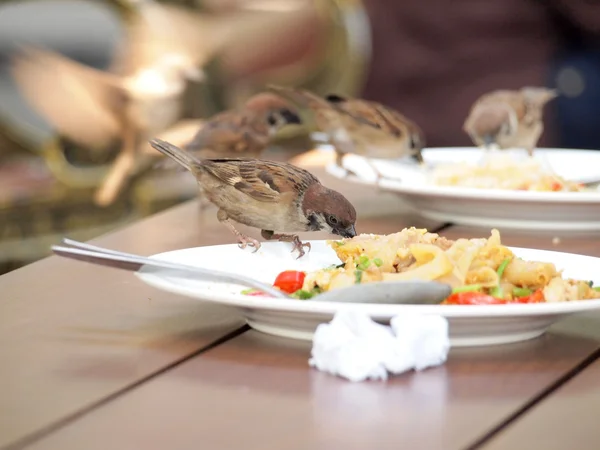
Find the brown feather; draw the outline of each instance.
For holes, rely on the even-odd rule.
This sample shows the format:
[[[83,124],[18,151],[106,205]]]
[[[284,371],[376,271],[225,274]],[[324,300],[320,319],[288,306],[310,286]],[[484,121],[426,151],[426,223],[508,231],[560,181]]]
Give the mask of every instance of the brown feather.
[[[360,99],[355,99],[331,93],[323,98],[307,90],[275,86],[269,86],[269,90],[277,93],[303,108],[307,108],[312,111],[317,127],[322,131],[326,133],[339,154],[348,153],[356,153],[364,156],[376,158],[396,158],[417,153],[421,150],[424,140],[422,131],[416,124],[398,112],[379,103]]]
[[[292,192],[298,194],[304,191],[313,183],[318,183],[318,179],[308,171],[283,162],[257,160],[251,159],[239,159],[222,158],[218,159],[203,160],[202,166],[206,171],[221,181],[233,187],[256,200],[267,202],[276,202],[280,200],[282,194]]]
[[[215,115],[201,128],[190,142],[186,145],[185,149],[196,153],[202,157],[259,157],[270,142],[271,134],[276,128],[278,124],[271,124],[268,120],[268,115],[279,110],[292,108],[290,103],[273,94],[267,93],[261,93],[251,97],[241,108],[222,112]]]

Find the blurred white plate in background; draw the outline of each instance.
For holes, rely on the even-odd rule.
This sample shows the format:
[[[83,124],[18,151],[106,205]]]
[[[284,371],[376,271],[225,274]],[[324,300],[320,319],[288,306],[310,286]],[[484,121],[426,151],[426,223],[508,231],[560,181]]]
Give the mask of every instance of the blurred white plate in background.
[[[380,182],[381,188],[398,194],[422,216],[430,219],[452,223],[493,228],[541,231],[560,231],[561,235],[585,232],[600,232],[600,191],[582,192],[541,192],[445,186],[434,185],[428,178],[427,173],[413,160],[404,159],[395,161],[371,160],[373,164],[384,177]],[[578,181],[600,178],[600,151],[540,148],[536,150],[536,156],[548,162],[557,173],[564,178]],[[477,162],[482,156],[482,150],[473,147],[424,148],[423,157],[429,169],[441,163]],[[375,174],[365,158],[348,154],[344,159],[344,166],[353,171],[357,175],[347,177],[348,181],[370,185],[375,185]],[[333,176],[343,179],[345,171],[330,163],[326,170]]]

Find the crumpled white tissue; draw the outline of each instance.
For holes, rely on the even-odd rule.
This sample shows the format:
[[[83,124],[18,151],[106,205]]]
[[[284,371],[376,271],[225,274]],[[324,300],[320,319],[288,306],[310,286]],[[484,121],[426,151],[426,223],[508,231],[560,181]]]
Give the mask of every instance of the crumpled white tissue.
[[[447,319],[441,316],[410,314],[398,315],[391,319],[389,327],[375,322],[367,315],[353,310],[338,311],[331,322],[319,325],[315,331],[309,365],[319,370],[355,381],[387,379],[388,373],[399,374],[413,369],[418,371],[442,364],[446,361],[450,345]]]

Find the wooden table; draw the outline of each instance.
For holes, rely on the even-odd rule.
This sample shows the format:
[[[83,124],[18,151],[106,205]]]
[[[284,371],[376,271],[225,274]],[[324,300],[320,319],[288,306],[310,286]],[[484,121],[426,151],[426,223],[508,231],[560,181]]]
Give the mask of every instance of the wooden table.
[[[126,272],[51,257],[0,277],[0,449],[57,449],[61,450],[114,449],[372,449],[534,449],[597,448],[600,432],[595,420],[600,407],[600,316],[593,314],[566,319],[541,338],[521,343],[483,348],[453,348],[445,366],[394,377],[387,382],[353,383],[313,370],[307,364],[311,343],[273,337],[250,330],[236,313],[228,308],[154,290]],[[217,222],[213,212],[201,214],[193,201],[92,241],[98,245],[146,255],[185,247],[233,242],[231,235]],[[396,197],[322,176],[325,183],[344,191],[359,209],[358,232],[390,233],[412,225],[439,231],[450,238],[489,235],[489,231],[419,220]],[[589,239],[563,238],[557,245],[550,237],[501,232],[505,244],[566,251],[600,256],[600,242]],[[326,235],[312,234],[316,240]]]

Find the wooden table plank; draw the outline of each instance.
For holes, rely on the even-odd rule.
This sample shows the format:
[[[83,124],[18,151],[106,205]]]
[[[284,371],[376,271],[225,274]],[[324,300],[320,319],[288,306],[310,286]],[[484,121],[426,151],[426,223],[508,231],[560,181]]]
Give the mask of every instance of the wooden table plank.
[[[130,273],[52,257],[38,262],[0,277],[0,431],[0,447],[50,429],[57,424],[209,345],[242,325],[242,319],[230,309],[163,292],[146,286]],[[233,243],[233,236],[217,222],[214,208],[201,215],[195,202],[190,202],[94,241],[100,246],[146,255],[193,246]],[[375,190],[337,180],[332,181],[358,206],[360,231],[387,233],[412,225],[435,227],[435,223],[402,216],[402,205],[394,196],[380,197],[374,202]],[[301,237],[318,239],[328,237],[323,233],[312,233]],[[396,216],[376,217],[382,211]],[[252,230],[251,235],[259,237],[259,232]]]
[[[183,450],[196,448],[293,449],[393,449],[402,448],[436,450],[463,449],[530,401],[574,367],[598,346],[594,341],[553,334],[529,342],[484,348],[452,349],[447,365],[415,374],[411,373],[395,377],[386,382],[354,383],[322,373],[307,366],[311,343],[274,337],[253,331],[248,331],[132,391],[61,429],[29,448],[39,450],[130,448]]]
[[[600,359],[586,368],[545,400],[533,408],[519,420],[509,426],[481,448],[487,450],[504,450],[520,448],[538,448],[546,450],[562,450],[566,449],[589,450],[596,450],[600,441],[600,428],[598,424],[598,416],[600,412]]]
[[[129,273],[51,257],[0,277],[0,413],[0,447],[49,426],[63,418],[128,386],[171,363],[196,351],[243,325],[243,321],[226,308],[215,305],[202,304],[148,287]],[[195,205],[186,205],[96,241],[101,245],[147,254],[202,242],[198,229],[181,227],[194,213]],[[217,239],[219,234],[208,229],[210,240]],[[169,234],[164,231],[180,227],[180,232]]]

